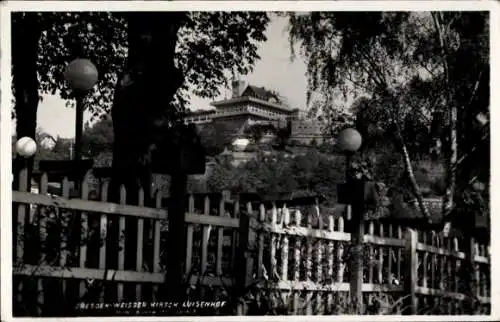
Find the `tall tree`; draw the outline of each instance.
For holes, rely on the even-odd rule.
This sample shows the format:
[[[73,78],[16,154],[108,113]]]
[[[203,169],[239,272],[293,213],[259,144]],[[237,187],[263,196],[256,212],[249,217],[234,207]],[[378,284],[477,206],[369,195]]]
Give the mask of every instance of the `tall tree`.
[[[14,12],[12,16],[12,63],[13,91],[15,101],[13,115],[16,119],[16,133],[18,137],[27,136],[34,138],[37,125],[37,114],[38,104],[44,94],[60,95],[64,99],[71,99],[71,92],[64,80],[63,74],[66,63],[78,56],[84,56],[91,59],[98,66],[100,79],[98,83],[86,98],[88,108],[96,117],[104,110],[109,109],[116,77],[123,64],[126,45],[124,34],[124,20],[114,14],[103,12],[74,12],[70,13],[54,12],[35,13],[31,12]],[[32,170],[33,160],[28,160],[28,169]],[[69,105],[75,104],[70,101]]]
[[[463,48],[470,47],[471,32],[456,27],[472,20],[476,21],[475,29],[476,43],[482,42],[482,46],[474,46],[483,56],[488,53],[484,46],[485,28],[479,21],[488,21],[483,13],[442,13],[421,12],[417,13],[393,12],[344,12],[340,13],[326,12],[315,12],[307,14],[290,14],[290,38],[292,45],[299,44],[308,65],[309,91],[325,93],[327,106],[334,106],[340,95],[355,97],[368,96],[375,109],[370,115],[388,123],[392,140],[401,153],[412,191],[425,217],[430,218],[413,170],[410,144],[422,130],[414,130],[435,123],[445,124],[436,135],[445,141],[441,143],[446,146],[448,165],[448,190],[443,214],[448,217],[453,199],[457,149],[453,139],[456,135],[456,100],[459,78],[452,81],[451,68],[460,69],[456,56]],[[460,77],[461,84],[468,83],[467,88],[472,88],[479,76],[471,73],[468,78]],[[424,88],[431,89],[426,96],[421,96]]]
[[[203,97],[217,96],[219,86],[227,82],[226,74],[235,68],[242,74],[246,74],[258,57],[256,43],[266,40],[263,33],[269,20],[266,13],[224,12],[192,12],[156,13],[135,13],[127,15],[128,23],[129,51],[126,72],[118,86],[112,111],[114,125],[115,139],[113,165],[118,183],[132,186],[139,181],[143,187],[149,187],[151,158],[154,150],[161,146],[170,146],[169,153],[175,153],[173,144],[170,140],[173,134],[165,135],[172,129],[171,125],[178,121],[186,96],[175,95],[179,93],[186,93],[188,86],[195,95]],[[131,125],[135,128],[134,132],[130,131]],[[125,177],[130,182],[122,182]],[[127,172],[127,176],[120,175]]]
[[[113,172],[110,195],[114,200],[118,200],[118,187],[124,184],[127,189],[129,202],[134,203],[138,186],[144,187],[146,197],[150,196],[152,153],[160,148],[171,156],[181,158],[181,148],[197,138],[191,127],[188,132],[179,133],[180,126],[174,126],[189,98],[188,91],[203,98],[218,96],[220,85],[226,85],[229,73],[234,70],[243,75],[248,73],[257,59],[258,43],[266,40],[264,32],[270,19],[266,12],[151,12],[133,13],[81,12],[69,13],[60,12],[39,14],[19,13],[16,17],[19,22],[13,35],[14,57],[24,57],[13,62],[16,103],[16,115],[21,136],[26,131],[29,136],[34,137],[39,92],[57,94],[64,98],[70,97],[71,93],[63,80],[63,71],[66,63],[77,57],[86,57],[96,63],[101,79],[87,99],[87,105],[96,117],[103,111],[111,111],[114,131],[113,160]],[[182,259],[182,237],[175,234],[180,230],[171,230],[169,246],[169,262],[181,264]],[[173,297],[179,294],[183,271],[179,269],[181,265],[174,265],[169,270],[169,282],[175,283]],[[177,172],[173,170],[172,185],[177,187],[170,199],[182,199],[186,183],[183,177],[176,177]],[[171,215],[170,224],[179,227],[183,219]],[[170,209],[171,213],[184,212],[179,202],[178,209]],[[30,108],[26,107],[25,99],[29,96]]]
[[[189,149],[196,145],[196,127],[184,127],[181,117],[186,97],[178,94],[186,93],[189,85],[193,85],[192,91],[199,96],[212,97],[218,95],[218,86],[227,83],[226,74],[235,69],[241,74],[246,74],[257,59],[257,43],[265,40],[264,32],[269,19],[266,13],[252,12],[137,12],[126,14],[128,38],[128,54],[125,72],[117,84],[113,105],[111,109],[114,133],[113,160],[113,172],[111,184],[112,194],[117,192],[119,187],[123,185],[130,191],[135,192],[140,185],[145,189],[144,196],[150,196],[153,157],[163,159],[162,163],[170,162],[171,181],[169,211],[169,232],[167,244],[168,263],[167,274],[169,289],[164,295],[177,300],[184,295],[182,283],[185,269],[183,265],[186,239],[184,230],[185,198],[187,183],[186,170],[180,168],[193,161]],[[205,163],[204,156],[193,156],[201,162]]]
[[[432,14],[436,35],[435,39],[443,72],[443,86],[446,92],[444,103],[445,108],[441,110],[441,115],[446,115],[447,125],[444,129],[448,134],[448,149],[444,151],[447,155],[447,184],[445,198],[443,205],[443,214],[457,223],[471,222],[470,218],[463,218],[464,212],[460,211],[460,207],[468,208],[464,201],[468,199],[465,194],[470,193],[470,184],[475,182],[479,176],[483,182],[489,181],[489,148],[489,129],[488,123],[489,103],[489,18],[488,12],[468,12],[446,13],[436,12]],[[478,163],[469,155],[471,150],[476,150],[477,146],[485,156],[479,159],[488,161]],[[476,120],[482,115],[487,120],[483,123],[471,120]]]
[[[18,138],[25,137],[36,138],[36,116],[39,97],[38,89],[39,85],[39,81],[37,75],[37,66],[36,64],[38,51],[37,50],[38,43],[41,33],[40,27],[36,13],[30,13],[20,17],[13,17],[12,24],[12,64],[14,96],[16,102],[15,106],[15,114],[18,114],[16,125],[16,133]],[[13,166],[15,171],[24,164],[23,156],[16,156]],[[27,160],[30,175],[33,165],[33,158]],[[14,175],[14,187],[18,187],[18,176]]]
[[[41,94],[55,94],[69,100],[73,95],[64,80],[63,74],[66,63],[79,56],[89,58],[99,69],[99,81],[86,98],[86,107],[96,117],[110,111],[114,101],[115,86],[120,75],[142,64],[136,62],[148,60],[147,68],[156,81],[149,81],[160,92],[173,92],[159,101],[157,110],[172,111],[181,109],[189,101],[189,93],[203,97],[216,97],[220,86],[226,84],[228,71],[235,69],[241,74],[248,74],[257,58],[257,43],[265,40],[264,31],[269,20],[266,13],[254,13],[188,12],[171,14],[172,20],[165,25],[152,13],[146,13],[142,16],[107,12],[46,12],[42,13],[16,13],[12,14],[13,66],[13,89],[16,101],[17,135],[34,137],[36,125],[36,113]],[[169,70],[175,71],[171,65],[183,71],[175,77]],[[149,52],[146,45],[149,38],[153,39]],[[167,90],[163,83],[176,84]],[[160,52],[166,54],[170,50],[169,56],[160,56]],[[152,17],[149,21],[145,16]]]

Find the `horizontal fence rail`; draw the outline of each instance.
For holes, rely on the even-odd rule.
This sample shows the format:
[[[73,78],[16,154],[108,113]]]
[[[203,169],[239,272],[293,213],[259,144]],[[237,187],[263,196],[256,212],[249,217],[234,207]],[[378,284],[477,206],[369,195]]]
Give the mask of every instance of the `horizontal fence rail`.
[[[144,191],[129,192],[121,189],[118,203],[109,201],[107,182],[100,187],[100,197],[89,200],[91,184],[83,180],[78,198],[70,198],[70,184],[66,178],[61,183],[61,193],[57,196],[47,194],[48,178],[45,174],[40,177],[37,192],[28,192],[26,183],[20,185],[19,191],[13,191],[14,254],[13,261],[15,314],[47,316],[65,304],[89,300],[96,302],[155,301],[159,287],[165,284],[165,242],[168,231],[168,212],[164,209],[159,194],[154,199],[154,207],[144,207]],[[268,309],[277,314],[349,314],[350,275],[348,261],[351,255],[351,234],[345,231],[345,218],[321,213],[317,205],[291,206],[240,201],[237,195],[230,199],[226,194],[213,195],[190,195],[186,203],[186,241],[185,272],[190,286],[188,292],[192,298],[228,300],[232,289],[246,290],[240,295],[248,304],[237,306],[238,314],[252,314],[249,301],[272,304]],[[397,225],[370,221],[365,224],[362,291],[367,314],[395,314],[409,309],[412,314],[464,314],[463,305],[472,295],[464,293],[463,271],[468,264],[474,273],[473,297],[480,313],[488,313],[490,304],[489,247],[471,241],[472,255],[461,250],[457,238],[446,239],[434,232],[420,232]],[[137,193],[137,205],[125,204],[127,193]]]

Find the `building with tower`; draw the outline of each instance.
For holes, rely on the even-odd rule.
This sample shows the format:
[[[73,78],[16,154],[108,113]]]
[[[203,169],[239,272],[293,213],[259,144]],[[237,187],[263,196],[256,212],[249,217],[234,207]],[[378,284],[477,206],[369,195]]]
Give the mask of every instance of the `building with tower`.
[[[278,95],[264,88],[248,84],[241,80],[236,80],[232,82],[232,90],[231,97],[220,101],[211,102],[213,109],[192,111],[185,119],[185,123],[192,123],[197,124],[200,129],[211,127],[217,132],[219,136],[229,139],[235,139],[244,135],[244,131],[249,127],[256,124],[273,124],[277,129],[289,127],[290,131],[290,139],[301,144],[307,145],[314,141],[319,144],[323,141],[323,137],[320,125],[316,120],[308,119],[305,112],[297,108],[293,109],[284,104]]]

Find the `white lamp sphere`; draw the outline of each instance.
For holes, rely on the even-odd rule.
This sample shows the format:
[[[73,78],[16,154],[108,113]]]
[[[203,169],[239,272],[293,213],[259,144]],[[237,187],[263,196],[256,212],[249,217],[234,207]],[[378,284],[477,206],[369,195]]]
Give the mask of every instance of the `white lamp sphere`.
[[[98,80],[98,71],[96,67],[90,60],[86,59],[75,59],[67,65],[64,73],[64,77],[68,83],[69,86],[73,89],[85,91],[89,90],[95,85]]]
[[[349,128],[344,130],[339,134],[337,143],[339,148],[344,151],[347,152],[356,152],[361,146],[362,142],[362,138],[359,132],[353,128]]]
[[[235,140],[234,140],[232,144],[234,150],[237,151],[244,151],[247,146],[250,142],[248,139],[243,138],[239,138]]]
[[[37,149],[37,145],[35,141],[32,138],[28,137],[21,137],[16,143],[16,152],[20,155],[27,158],[32,156],[36,153]]]

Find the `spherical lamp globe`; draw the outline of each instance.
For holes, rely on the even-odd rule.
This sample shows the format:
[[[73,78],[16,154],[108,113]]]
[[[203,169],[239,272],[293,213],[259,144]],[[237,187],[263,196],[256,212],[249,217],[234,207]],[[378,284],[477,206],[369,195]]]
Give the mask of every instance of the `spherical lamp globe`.
[[[64,77],[70,87],[75,90],[86,91],[90,90],[94,86],[98,80],[98,72],[96,67],[90,60],[86,59],[75,59],[67,65],[64,73]]]
[[[344,130],[339,134],[337,144],[340,149],[345,152],[352,153],[356,152],[361,146],[362,142],[362,138],[359,132],[353,128],[349,128]]]
[[[233,150],[238,151],[244,151],[250,142],[248,139],[244,138],[239,138],[235,140],[234,140],[232,144]]]
[[[27,158],[31,157],[36,153],[37,149],[37,145],[35,141],[32,138],[28,137],[21,137],[16,143],[16,152],[21,156]]]

